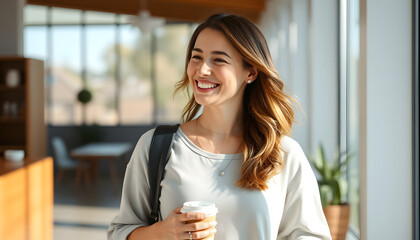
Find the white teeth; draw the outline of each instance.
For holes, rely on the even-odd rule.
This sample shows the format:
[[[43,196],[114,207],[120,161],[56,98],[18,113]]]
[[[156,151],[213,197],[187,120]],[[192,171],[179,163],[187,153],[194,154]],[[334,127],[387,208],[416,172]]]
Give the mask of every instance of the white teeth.
[[[203,89],[207,89],[214,88],[218,86],[217,84],[213,84],[203,83],[198,82],[198,87]]]

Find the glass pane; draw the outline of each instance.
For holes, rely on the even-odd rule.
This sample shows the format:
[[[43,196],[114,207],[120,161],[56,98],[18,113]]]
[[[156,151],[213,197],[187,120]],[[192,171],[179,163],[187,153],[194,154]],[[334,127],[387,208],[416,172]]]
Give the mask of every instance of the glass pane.
[[[110,125],[114,125],[118,124],[118,115],[116,109],[116,91],[115,68],[115,34],[116,26],[86,26],[87,39],[86,43],[87,69],[87,87],[91,90],[92,96],[92,101],[87,104],[87,117],[86,122],[87,124]]]
[[[348,79],[348,120],[347,118],[348,126],[348,136],[349,152],[354,153],[358,153],[358,133],[359,129],[358,122],[358,73],[359,51],[359,1],[349,1],[348,35]],[[350,162],[348,167],[349,189],[349,200],[351,207],[350,224],[352,229],[358,233],[360,232],[359,221],[359,210],[360,212],[359,203],[359,167],[357,154],[355,156]]]
[[[25,5],[24,10],[24,25],[35,24],[47,24],[47,10],[48,8],[44,6],[30,5]]]
[[[80,42],[81,36],[81,26],[51,26],[52,36],[52,42],[51,71],[52,75],[49,84],[51,91],[51,100],[48,107],[50,119],[50,123],[54,125],[64,125],[81,124],[82,122],[81,108],[76,99],[77,94],[83,86],[81,75],[81,46]]]
[[[140,124],[151,124],[153,120],[153,101],[150,74],[150,56],[151,52],[150,43],[150,37],[142,35],[138,30],[128,25],[120,27],[121,39],[120,52],[121,56],[120,71],[121,84],[119,108],[120,112],[120,123],[123,124],[133,125]]]
[[[24,56],[29,58],[33,58],[43,60],[44,62],[46,61],[47,53],[47,48],[46,50],[47,42],[47,27],[45,26],[28,26],[24,28]]]
[[[116,22],[116,16],[118,15],[111,13],[100,12],[92,11],[86,11],[86,19],[85,23],[88,24],[115,24]]]
[[[81,17],[82,11],[73,9],[61,8],[55,8],[55,7],[51,9],[51,18],[52,24],[81,24]]]
[[[181,79],[184,72],[186,51],[190,35],[190,29],[188,24],[171,24],[159,29],[156,33],[156,37],[155,68],[155,73],[157,84],[157,121],[160,123],[171,123],[180,122],[182,111],[187,101],[185,94],[181,94],[173,95],[175,83]]]

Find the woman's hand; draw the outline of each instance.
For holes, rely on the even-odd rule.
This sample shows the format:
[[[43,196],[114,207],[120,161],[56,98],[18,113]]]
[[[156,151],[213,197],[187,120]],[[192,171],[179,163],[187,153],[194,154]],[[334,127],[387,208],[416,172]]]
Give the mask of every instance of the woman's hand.
[[[146,239],[150,240],[154,239],[165,240],[179,240],[202,239],[212,235],[216,233],[216,229],[215,227],[217,223],[214,221],[204,221],[207,217],[205,214],[196,212],[181,213],[180,211],[182,207],[179,207],[172,211],[168,217],[164,220],[156,223],[150,226],[144,227],[140,227],[136,229],[128,236],[127,240],[135,240]]]
[[[215,227],[217,223],[214,221],[209,222],[207,221],[201,221],[207,218],[205,214],[196,212],[180,213],[181,207],[179,207],[171,212],[169,216],[164,220],[155,224],[154,224],[159,235],[159,239],[170,240],[201,239],[209,236],[215,234],[216,230]]]

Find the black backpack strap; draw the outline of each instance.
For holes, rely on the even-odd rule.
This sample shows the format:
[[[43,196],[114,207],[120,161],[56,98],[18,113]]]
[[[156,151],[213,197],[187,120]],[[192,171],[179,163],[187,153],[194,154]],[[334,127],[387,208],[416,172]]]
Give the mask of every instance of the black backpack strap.
[[[150,188],[150,199],[151,212],[148,220],[150,225],[158,222],[160,207],[159,199],[161,192],[161,187],[160,182],[163,180],[165,167],[170,157],[170,152],[173,139],[174,136],[179,127],[179,123],[175,125],[161,125],[156,128],[152,139],[151,144],[149,151],[149,163],[148,168]]]

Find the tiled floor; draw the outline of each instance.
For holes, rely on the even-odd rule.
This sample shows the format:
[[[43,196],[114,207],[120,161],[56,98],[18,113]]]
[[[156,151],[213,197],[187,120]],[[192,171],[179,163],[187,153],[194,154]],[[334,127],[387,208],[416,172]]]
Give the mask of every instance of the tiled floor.
[[[54,190],[54,240],[60,240],[75,239],[82,240],[86,239],[93,240],[97,240],[106,239],[106,232],[109,223],[113,217],[117,214],[120,202],[121,189],[122,185],[122,175],[121,173],[118,186],[113,186],[110,180],[106,175],[100,176],[95,181],[90,187],[80,186],[75,190],[73,174],[68,173],[62,181],[55,183]]]

